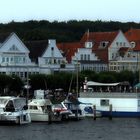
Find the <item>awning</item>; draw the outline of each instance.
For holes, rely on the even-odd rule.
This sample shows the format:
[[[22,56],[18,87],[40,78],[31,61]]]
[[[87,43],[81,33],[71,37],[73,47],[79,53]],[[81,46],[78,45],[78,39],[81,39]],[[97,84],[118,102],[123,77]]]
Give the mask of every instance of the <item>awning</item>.
[[[133,87],[136,88],[140,88],[140,83],[138,83]]]
[[[88,81],[87,84],[87,86],[116,86],[120,84],[121,83],[101,83],[92,81]]]

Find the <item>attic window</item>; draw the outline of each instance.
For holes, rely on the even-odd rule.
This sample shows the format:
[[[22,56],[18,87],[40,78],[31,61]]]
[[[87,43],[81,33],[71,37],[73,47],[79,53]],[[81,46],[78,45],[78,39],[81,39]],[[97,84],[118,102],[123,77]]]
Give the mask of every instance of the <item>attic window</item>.
[[[52,52],[54,49],[54,47],[51,47]]]
[[[131,47],[132,48],[133,48],[137,45],[136,44],[133,40],[131,43],[130,41]]]
[[[93,44],[92,42],[85,42],[85,48],[92,48]]]
[[[17,51],[18,50],[16,46],[15,45],[11,45],[13,46],[9,49],[12,51]]]
[[[101,48],[105,48],[108,44],[108,41],[102,41],[101,43],[100,41],[100,46]]]

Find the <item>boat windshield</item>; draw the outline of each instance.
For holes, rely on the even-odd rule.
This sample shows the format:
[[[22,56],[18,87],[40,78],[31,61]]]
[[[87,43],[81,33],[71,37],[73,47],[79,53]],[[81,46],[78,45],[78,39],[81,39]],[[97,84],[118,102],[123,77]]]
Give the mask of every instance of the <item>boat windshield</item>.
[[[15,108],[21,110],[19,109],[24,109],[22,108],[26,105],[26,101],[23,97],[23,99],[19,98],[20,99],[14,99],[14,104]]]
[[[9,99],[0,99],[0,105],[4,105],[5,106],[7,104],[8,100]]]
[[[53,107],[56,108],[65,108],[61,105],[63,104],[54,104]]]

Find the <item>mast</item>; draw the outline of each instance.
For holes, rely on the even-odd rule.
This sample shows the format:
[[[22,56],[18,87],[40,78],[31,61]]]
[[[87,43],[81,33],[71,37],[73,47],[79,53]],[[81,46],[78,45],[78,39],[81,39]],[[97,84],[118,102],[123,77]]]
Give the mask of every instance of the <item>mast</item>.
[[[79,79],[78,81],[79,73],[78,68],[79,68],[78,64],[78,60],[77,58],[76,71],[76,96],[78,99],[78,94],[79,92],[78,88],[79,84]]]

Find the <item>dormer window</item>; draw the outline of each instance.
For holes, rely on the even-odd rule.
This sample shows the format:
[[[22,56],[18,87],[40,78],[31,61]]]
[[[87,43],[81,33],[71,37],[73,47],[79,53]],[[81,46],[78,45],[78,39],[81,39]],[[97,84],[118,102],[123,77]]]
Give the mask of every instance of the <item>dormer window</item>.
[[[133,48],[137,45],[136,44],[133,40],[131,43],[130,41],[131,47],[132,48]]]
[[[105,48],[108,44],[108,41],[102,41],[101,43],[100,41],[100,46],[101,48]]]
[[[10,51],[17,51],[18,50],[16,46],[15,45],[11,45],[13,46],[10,48]]]
[[[91,42],[85,42],[85,48],[92,48],[93,47],[93,43]]]

